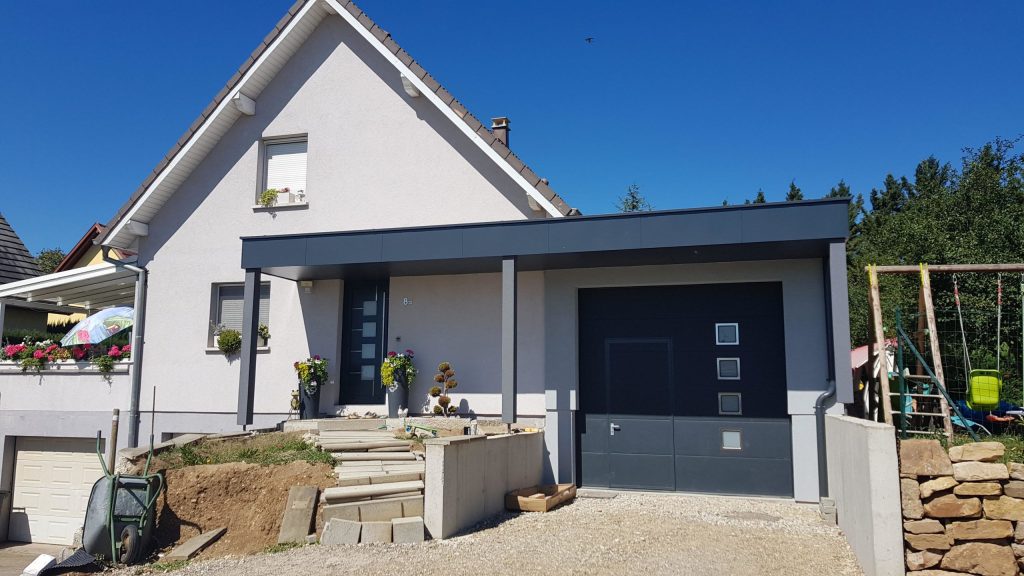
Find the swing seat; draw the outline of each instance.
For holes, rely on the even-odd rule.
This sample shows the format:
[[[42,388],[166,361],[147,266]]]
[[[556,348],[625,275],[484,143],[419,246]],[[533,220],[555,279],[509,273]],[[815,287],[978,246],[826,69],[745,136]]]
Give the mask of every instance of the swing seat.
[[[969,380],[969,398],[968,405],[975,410],[991,410],[999,407],[999,395],[1001,387],[1001,378],[998,370],[976,369],[970,371]]]

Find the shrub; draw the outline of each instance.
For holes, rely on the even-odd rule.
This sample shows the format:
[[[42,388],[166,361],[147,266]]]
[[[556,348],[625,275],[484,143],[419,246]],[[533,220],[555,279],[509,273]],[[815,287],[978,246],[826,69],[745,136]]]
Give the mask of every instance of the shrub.
[[[231,329],[225,329],[220,331],[217,337],[217,346],[220,351],[229,356],[236,354],[240,351],[242,343],[241,333],[237,330]]]

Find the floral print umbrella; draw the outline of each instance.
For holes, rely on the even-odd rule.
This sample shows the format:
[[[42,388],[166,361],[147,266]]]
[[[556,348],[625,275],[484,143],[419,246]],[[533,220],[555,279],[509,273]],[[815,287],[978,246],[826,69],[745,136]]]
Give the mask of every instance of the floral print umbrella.
[[[100,311],[86,318],[74,326],[61,340],[61,345],[65,347],[84,344],[97,344],[109,338],[120,331],[132,326],[134,319],[134,311],[132,307],[115,307]]]

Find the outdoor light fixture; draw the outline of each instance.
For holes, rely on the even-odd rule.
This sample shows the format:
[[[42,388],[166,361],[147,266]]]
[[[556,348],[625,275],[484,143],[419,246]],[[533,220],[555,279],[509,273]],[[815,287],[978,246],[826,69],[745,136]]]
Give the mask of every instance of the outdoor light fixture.
[[[314,282],[310,280],[299,281],[299,286],[303,289],[306,294],[311,293],[314,285]]]

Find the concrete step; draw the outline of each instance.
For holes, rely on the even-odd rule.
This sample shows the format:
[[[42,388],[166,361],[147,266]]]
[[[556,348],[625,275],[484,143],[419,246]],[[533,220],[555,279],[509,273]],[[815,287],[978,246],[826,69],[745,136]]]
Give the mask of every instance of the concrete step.
[[[385,418],[363,419],[331,418],[333,419],[322,419],[317,422],[318,428],[321,432],[326,431],[365,430],[374,430],[379,428],[385,424]]]
[[[326,488],[322,494],[322,499],[325,503],[330,504],[366,497],[392,495],[415,491],[421,491],[425,488],[423,480],[412,481],[338,487]]]
[[[357,522],[368,521],[389,521],[395,518],[423,516],[423,495],[414,495],[387,499],[371,500],[326,505],[322,510],[324,524],[336,518]]]
[[[418,459],[416,454],[409,452],[381,453],[341,453],[332,454],[336,460],[343,462],[368,461],[415,461]]]
[[[406,450],[410,450],[410,442],[399,440],[382,440],[380,441],[354,442],[346,441],[321,441],[317,444],[326,451],[336,452],[351,451],[364,451],[379,448],[403,448]]]

